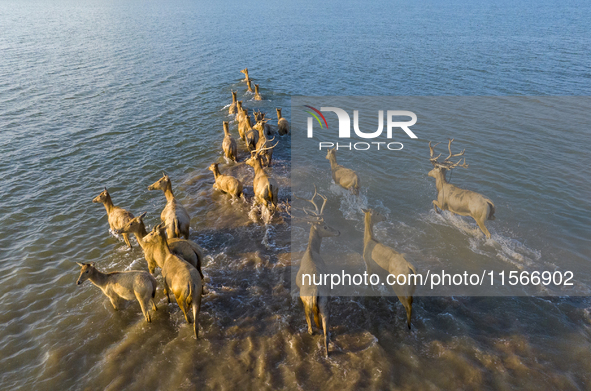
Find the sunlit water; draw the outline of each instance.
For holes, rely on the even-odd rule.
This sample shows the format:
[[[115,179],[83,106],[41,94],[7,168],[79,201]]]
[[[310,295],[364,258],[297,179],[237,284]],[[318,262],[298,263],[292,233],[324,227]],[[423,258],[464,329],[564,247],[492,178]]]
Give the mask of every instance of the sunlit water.
[[[289,219],[281,212],[266,226],[248,201],[232,201],[212,190],[213,176],[206,168],[213,162],[245,181],[247,197],[252,195],[252,169],[241,163],[227,165],[221,156],[222,124],[233,89],[249,108],[265,109],[273,117],[278,106],[289,119],[291,95],[589,95],[589,4],[582,2],[520,4],[452,2],[355,4],[347,2],[291,4],[228,2],[213,5],[185,3],[88,1],[82,2],[3,1],[0,5],[0,168],[2,174],[0,220],[0,360],[2,389],[192,389],[196,387],[235,389],[482,388],[589,388],[591,303],[587,298],[417,298],[411,331],[406,330],[402,306],[392,298],[333,298],[331,358],[324,358],[319,335],[307,335],[302,305],[291,296]],[[207,251],[205,270],[207,290],[200,317],[201,337],[197,342],[176,305],[166,305],[160,286],[156,294],[159,310],[147,325],[135,301],[116,312],[99,289],[89,284],[75,286],[79,268],[73,263],[95,261],[102,270],[146,270],[143,255],[136,242],[131,252],[109,232],[104,208],[90,201],[107,185],[114,202],[137,214],[146,210],[148,226],[156,224],[166,200],[161,192],[149,192],[146,187],[161,177],[163,170],[171,176],[175,193],[192,216],[191,237]],[[429,212],[434,185],[424,175],[419,184],[426,194],[411,205],[413,221],[393,220],[382,230],[408,226],[408,234],[391,243],[413,250],[412,233],[428,227],[462,235],[462,252],[490,251],[471,235],[472,225],[464,220]],[[494,234],[506,239],[497,252],[511,260],[512,251],[535,263],[556,247],[533,245],[535,219],[524,218],[517,233],[510,232],[509,198],[498,212]],[[290,201],[290,139],[282,137],[270,171],[282,187],[279,196],[281,203]],[[338,188],[331,188],[332,205],[351,221],[360,221],[357,209]],[[238,70],[248,67],[266,100],[259,103],[251,101]],[[540,150],[532,140],[532,152],[548,156],[551,163],[568,161],[570,149]],[[577,208],[574,233],[587,245],[584,226],[588,203]],[[513,195],[509,177],[498,175],[506,190],[481,181],[482,191]],[[573,146],[577,166],[589,167],[588,144]],[[568,249],[588,260],[588,245]],[[375,206],[382,198],[364,193],[365,200]],[[584,186],[589,176],[578,172],[573,177]],[[564,193],[547,194],[561,204]],[[572,210],[558,218],[574,218]],[[241,162],[247,153],[240,147]]]

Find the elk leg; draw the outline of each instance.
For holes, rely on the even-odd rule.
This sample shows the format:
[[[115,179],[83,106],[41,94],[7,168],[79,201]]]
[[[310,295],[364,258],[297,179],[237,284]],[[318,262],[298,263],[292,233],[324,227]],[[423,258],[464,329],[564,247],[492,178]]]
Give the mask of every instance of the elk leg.
[[[442,210],[443,210],[439,204],[436,200],[432,200],[435,212],[439,214],[441,212],[438,209],[438,208]]]
[[[128,246],[131,250],[132,246],[129,239],[129,235],[126,233],[122,233],[122,236],[127,246]]]
[[[308,332],[311,336],[313,333],[311,319],[311,310],[308,305],[304,300],[302,300],[304,305],[305,314],[308,327]]]
[[[490,233],[486,227],[483,220],[477,220],[475,219],[476,222],[482,231],[485,235],[487,239],[489,239],[491,238],[491,234]]]
[[[326,357],[328,357],[328,345],[330,337],[330,334],[328,329],[329,313],[328,301],[328,297],[320,297],[319,300],[320,314],[322,321],[322,325],[324,336],[324,342],[326,354]]]
[[[114,296],[109,295],[108,298],[109,296],[110,301],[113,306],[115,310],[118,310],[118,297],[113,295]]]
[[[169,305],[171,302],[169,294],[169,288],[167,283],[166,278],[163,278],[163,293],[166,295],[168,302]]]
[[[155,311],[159,310],[158,309],[157,306],[156,306],[153,298],[151,298],[150,301],[152,305],[152,309]]]
[[[148,311],[147,308],[146,302],[150,300],[146,299],[144,299],[138,292],[134,292],[137,300],[139,303],[143,314],[147,322],[151,322],[151,319]]]
[[[188,324],[191,324],[191,321],[189,320],[185,306],[185,302],[182,298],[176,297],[176,294],[175,296],[177,303],[181,309]]]

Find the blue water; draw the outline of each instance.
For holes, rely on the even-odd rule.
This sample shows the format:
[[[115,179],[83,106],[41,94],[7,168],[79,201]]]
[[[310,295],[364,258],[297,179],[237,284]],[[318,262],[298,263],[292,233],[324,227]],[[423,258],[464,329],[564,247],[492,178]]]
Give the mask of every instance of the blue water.
[[[293,389],[422,388],[589,388],[590,304],[589,299],[425,298],[417,300],[413,332],[406,332],[401,306],[394,300],[337,298],[333,304],[333,358],[322,359],[319,335],[307,336],[302,305],[291,298],[289,279],[289,227],[278,219],[266,228],[247,204],[234,205],[210,188],[214,180],[207,168],[214,160],[248,183],[253,171],[242,164],[225,166],[219,148],[231,90],[237,90],[249,108],[261,108],[275,117],[274,107],[281,107],[289,119],[291,95],[452,95],[550,95],[585,96],[591,93],[590,3],[581,1],[557,2],[330,2],[326,3],[228,2],[213,4],[187,2],[31,1],[1,1],[0,6],[0,247],[0,359],[2,388],[70,389],[221,388]],[[116,312],[96,287],[74,285],[78,271],[73,261],[96,261],[105,270],[146,269],[139,246],[128,252],[109,232],[103,207],[90,201],[107,185],[115,202],[137,214],[148,210],[148,225],[155,225],[165,197],[145,189],[160,177],[163,170],[171,176],[176,193],[192,215],[192,238],[209,252],[205,271],[211,293],[205,297],[201,318],[202,340],[195,342],[177,307],[166,305],[159,289],[158,296],[163,310],[151,325],[146,326],[135,302]],[[271,171],[281,183],[281,202],[289,201],[290,139],[282,138],[275,155],[278,164]],[[239,71],[247,66],[266,99],[260,103],[250,101]],[[585,258],[585,248],[570,249]]]

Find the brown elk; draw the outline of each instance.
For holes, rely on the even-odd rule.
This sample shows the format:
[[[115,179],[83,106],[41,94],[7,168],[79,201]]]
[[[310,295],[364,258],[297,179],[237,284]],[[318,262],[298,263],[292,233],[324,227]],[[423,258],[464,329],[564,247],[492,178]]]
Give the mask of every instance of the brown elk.
[[[251,80],[249,79],[248,68],[246,68],[240,71],[240,72],[244,74],[245,76],[244,82],[245,81]]]
[[[244,114],[244,110],[242,105],[242,101],[237,101],[236,108],[236,113],[235,120],[240,123],[243,119]]]
[[[429,141],[430,155],[430,161],[434,167],[428,174],[431,177],[435,178],[438,193],[437,200],[432,201],[436,212],[439,213],[438,208],[442,210],[447,210],[453,213],[463,216],[469,216],[473,218],[489,240],[491,235],[485,225],[485,220],[494,220],[495,206],[491,200],[476,192],[459,188],[449,183],[446,179],[446,172],[457,167],[468,167],[464,158],[462,164],[462,158],[455,163],[449,160],[453,157],[456,157],[464,155],[465,150],[459,153],[453,154],[451,150],[451,145],[454,139],[449,139],[448,147],[449,155],[441,162],[437,161],[441,155],[434,157],[434,149],[439,143],[433,146]]]
[[[252,128],[258,131],[259,135],[258,140],[256,147],[257,150],[262,151],[260,154],[262,158],[262,161],[265,166],[270,166],[272,162],[272,157],[275,146],[271,147],[271,144],[274,139],[269,140],[267,135],[265,132],[265,126],[268,119],[264,119],[264,115],[259,117],[257,124]]]
[[[235,114],[237,111],[237,103],[236,92],[232,91],[232,103],[229,108],[229,114]]]
[[[252,92],[254,92],[251,85],[251,80],[249,79],[247,79],[246,82],[248,88],[248,92],[254,93]]]
[[[257,84],[255,84],[254,100],[263,100],[263,97],[260,95],[259,90],[259,85]]]
[[[278,131],[279,135],[282,135],[289,134],[290,130],[289,124],[287,120],[283,117],[281,111],[283,110],[280,108],[276,108],[277,115],[278,121]]]
[[[176,238],[168,238],[167,243],[172,253],[180,257],[195,267],[203,278],[201,267],[204,257],[204,253],[202,248],[191,240]],[[143,220],[147,212],[145,212],[129,221],[118,233],[134,234],[138,242],[144,251],[145,258],[148,265],[148,269],[151,274],[154,274],[156,266],[162,268],[163,264],[158,264],[145,249],[144,237],[148,235]]]
[[[240,119],[238,122],[238,131],[240,136],[243,141],[246,141],[246,136],[247,132],[251,130],[252,128],[249,115],[248,114],[248,109],[244,108],[242,108],[242,116],[241,114]]]
[[[257,145],[259,140],[259,134],[258,130],[252,127],[251,122],[250,116],[245,115],[245,142],[248,150],[252,152],[257,149]]]
[[[385,217],[371,209],[361,209],[365,214],[364,246],[363,257],[367,270],[367,274],[382,274],[385,272],[397,278],[400,274],[405,276],[406,285],[393,284],[393,289],[406,311],[408,328],[411,329],[411,322],[413,295],[416,288],[416,284],[410,282],[409,274],[416,274],[414,266],[405,259],[403,254],[399,253],[393,249],[378,242],[373,233],[373,228],[374,224],[385,220]]]
[[[143,314],[147,322],[151,322],[151,317],[148,311],[150,303],[153,310],[157,310],[154,300],[157,283],[154,277],[145,271],[127,271],[104,273],[95,268],[95,263],[85,264],[76,262],[81,268],[80,275],[76,285],[80,285],[88,280],[101,289],[104,294],[109,298],[115,310],[119,309],[119,298],[126,300],[132,300],[136,299],[139,303]]]
[[[120,207],[114,205],[112,201],[109,193],[105,187],[103,191],[96,197],[91,201],[94,203],[102,203],[106,210],[110,229],[114,232],[118,229],[122,228],[128,221],[134,218],[133,214],[126,210]],[[129,248],[133,248],[129,240],[129,236],[126,234],[122,234],[123,239]]]
[[[262,158],[258,149],[251,152],[251,157],[245,161],[247,164],[254,168],[255,174],[253,181],[254,198],[256,203],[262,204],[270,210],[274,210],[277,206],[278,202],[278,191],[279,187],[275,179],[268,177],[264,170],[261,160]]]
[[[271,120],[266,118],[265,119],[266,114],[259,110],[260,111],[255,111],[253,112],[255,120],[255,124],[254,128],[260,131],[263,130],[266,136],[267,137],[271,137],[274,133],[272,128],[267,122]]]
[[[321,328],[320,323],[322,323],[322,328],[324,336],[324,343],[326,356],[328,357],[328,345],[330,337],[329,329],[330,307],[328,285],[324,284],[317,285],[312,283],[312,279],[316,280],[315,275],[321,279],[326,272],[326,266],[324,261],[320,254],[322,238],[327,237],[335,237],[340,235],[339,231],[331,227],[324,222],[323,211],[327,201],[326,197],[318,193],[315,185],[314,195],[308,200],[298,197],[313,204],[315,211],[303,209],[306,214],[312,217],[308,222],[311,226],[310,231],[308,245],[300,263],[300,267],[297,274],[296,283],[300,289],[300,297],[304,306],[305,314],[308,327],[308,334],[313,335],[312,324],[312,316],[317,328]],[[324,200],[320,209],[314,200],[317,195]]]
[[[185,239],[189,239],[190,225],[190,216],[180,202],[175,197],[172,191],[172,185],[169,176],[163,173],[163,177],[153,184],[148,187],[148,190],[162,190],[167,200],[167,203],[161,214],[161,219],[166,225],[168,238],[177,238],[183,235]]]
[[[154,258],[157,263],[163,265],[161,272],[163,277],[164,293],[167,297],[168,303],[170,303],[170,291],[172,291],[177,302],[183,313],[187,323],[191,323],[187,313],[191,307],[193,314],[194,332],[195,338],[198,338],[198,316],[200,311],[201,301],[201,296],[203,288],[203,281],[197,269],[171,252],[166,241],[165,227],[161,224],[154,227],[152,231],[148,235],[144,237],[144,251]]]
[[[229,131],[229,123],[226,121],[223,122],[224,137],[223,141],[222,146],[223,151],[226,158],[237,162],[237,145],[235,139],[231,135]]]
[[[350,190],[352,194],[357,195],[359,194],[359,179],[357,175],[353,170],[349,169],[337,164],[336,157],[336,152],[334,148],[332,149],[328,149],[327,152],[326,159],[328,159],[331,165],[332,177],[335,183],[346,189]]]
[[[208,169],[213,172],[215,180],[213,187],[225,193],[229,194],[233,197],[239,198],[242,195],[243,187],[242,183],[236,178],[232,176],[228,175],[224,175],[220,173],[217,163],[212,163]]]

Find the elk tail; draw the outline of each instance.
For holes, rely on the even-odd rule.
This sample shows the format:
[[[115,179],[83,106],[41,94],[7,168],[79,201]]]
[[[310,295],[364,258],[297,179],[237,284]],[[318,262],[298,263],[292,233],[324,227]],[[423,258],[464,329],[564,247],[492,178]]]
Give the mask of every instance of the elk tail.
[[[494,215],[495,211],[495,207],[492,201],[488,200],[487,201],[489,207],[488,220],[495,220],[495,216]]]

